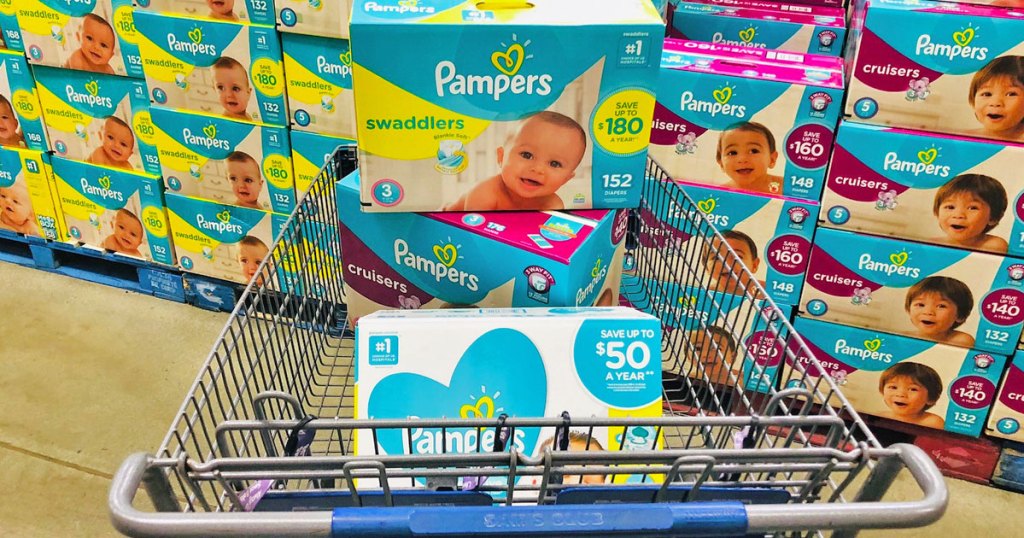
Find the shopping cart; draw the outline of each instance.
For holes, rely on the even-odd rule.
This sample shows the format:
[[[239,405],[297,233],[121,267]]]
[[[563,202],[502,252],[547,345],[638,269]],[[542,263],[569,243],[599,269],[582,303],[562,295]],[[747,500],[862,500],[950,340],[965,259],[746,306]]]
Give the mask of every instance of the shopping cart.
[[[355,167],[354,149],[341,147],[312,186],[237,305],[156,455],[135,454],[116,473],[108,502],[116,529],[131,536],[466,535],[755,535],[854,535],[858,529],[924,526],[942,517],[947,501],[946,487],[934,464],[914,445],[881,446],[815,359],[786,374],[801,385],[781,390],[754,381],[741,366],[810,353],[793,328],[694,204],[652,161],[644,185],[644,204],[629,220],[624,298],[663,320],[664,415],[658,418],[508,417],[457,419],[354,420],[353,338],[347,325],[333,184]],[[538,428],[563,440],[570,429],[592,434],[595,428],[618,428],[623,439],[638,426],[657,433],[661,449],[623,450],[625,441],[601,451],[567,451],[561,441],[534,458],[496,440],[493,450],[467,453],[354,455],[354,436],[431,429],[444,437],[470,431],[503,440],[519,428]],[[695,360],[710,349],[696,335],[710,333],[707,316],[685,316],[662,300],[681,286],[700,290],[712,285],[712,267],[728,266],[734,294],[690,293],[688,308],[737,313],[716,322],[739,335],[753,324],[761,328],[759,340],[740,342],[734,356],[712,346],[717,361]],[[906,467],[922,491],[920,501],[879,502],[899,472]],[[141,483],[153,507],[132,505]],[[586,475],[602,477],[601,485],[578,485]],[[661,241],[683,230],[689,241]],[[739,301],[753,308],[735,309],[718,301]]]

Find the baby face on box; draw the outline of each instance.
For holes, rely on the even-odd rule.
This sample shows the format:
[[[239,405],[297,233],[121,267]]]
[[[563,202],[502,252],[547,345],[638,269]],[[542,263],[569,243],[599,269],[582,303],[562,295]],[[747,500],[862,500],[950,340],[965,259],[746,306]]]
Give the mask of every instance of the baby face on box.
[[[274,0],[137,0],[136,4],[140,10],[188,16],[196,16],[230,22],[244,22],[263,25],[275,25]]]
[[[32,63],[105,74],[138,77],[142,76],[135,26],[133,24],[133,4],[130,0],[18,0],[18,19],[27,56]]]
[[[325,134],[353,138],[356,130],[351,71],[351,54],[347,41],[292,34],[281,34],[289,103],[294,129],[310,130]]]
[[[163,175],[169,192],[250,208],[290,213],[295,204],[290,148],[286,129],[229,120],[219,117],[185,113],[154,107],[152,112]]]
[[[44,151],[48,149],[44,131],[43,120],[32,73],[23,55],[17,52],[0,50],[0,146]]]
[[[848,123],[841,127],[824,200],[826,225],[912,239],[959,248],[1024,255],[1024,218],[1019,208],[1024,179],[1019,176],[1017,164],[1024,154],[1024,146],[1011,145]]]
[[[1018,141],[1024,139],[1024,47],[1019,37],[1024,29],[1024,23],[1005,10],[950,4],[937,6],[905,0],[873,1],[868,10],[859,44],[847,101],[847,113],[870,123],[995,139]]]
[[[1002,353],[1012,350],[1020,334],[1024,315],[1024,294],[1021,290],[1024,266],[1014,260],[981,253],[858,235],[823,229],[818,232],[812,252],[802,299],[803,311],[827,321],[885,330],[938,342]]]
[[[287,125],[288,118],[280,44],[274,28],[218,21],[182,18],[139,11],[136,17],[143,68],[152,99],[157,105],[218,115],[231,119],[260,122],[281,126]]]
[[[0,148],[0,229],[22,234],[43,237],[47,239],[58,239],[60,235],[60,220],[52,195],[50,172],[47,155],[40,152]]]

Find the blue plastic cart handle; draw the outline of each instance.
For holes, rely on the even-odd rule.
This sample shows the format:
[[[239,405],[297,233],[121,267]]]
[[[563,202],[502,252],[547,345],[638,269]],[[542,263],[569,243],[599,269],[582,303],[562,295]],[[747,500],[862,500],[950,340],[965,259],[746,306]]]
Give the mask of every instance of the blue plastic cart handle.
[[[748,521],[743,503],[736,501],[652,504],[629,504],[487,507],[404,507],[382,508],[342,508],[333,510],[332,536],[421,536],[483,534],[550,534],[554,536],[577,534],[612,534],[633,535],[645,533],[679,536],[741,536],[746,534]]]

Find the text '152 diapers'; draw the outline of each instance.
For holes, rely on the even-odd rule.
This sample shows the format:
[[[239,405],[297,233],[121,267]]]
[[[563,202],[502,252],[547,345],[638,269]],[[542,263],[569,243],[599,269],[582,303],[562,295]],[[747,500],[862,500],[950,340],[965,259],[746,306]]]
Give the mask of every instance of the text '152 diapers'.
[[[281,35],[289,107],[294,129],[350,138],[355,138],[356,129],[351,70],[351,54],[347,41],[286,33]]]
[[[37,66],[33,69],[50,142],[57,156],[125,170],[142,172],[152,175],[160,175],[161,170],[154,139],[154,128],[149,110],[150,104],[144,80],[48,67]]]
[[[159,179],[143,174],[54,157],[53,170],[69,241],[88,245],[119,254],[173,266],[175,259]]]
[[[1024,145],[967,138],[844,122],[840,127],[822,206],[824,226],[891,236],[942,245],[1024,257],[1024,177],[1020,172],[1020,163],[1024,161]]]
[[[32,72],[22,53],[0,49],[0,146],[45,151],[49,149],[45,133],[44,122]]]
[[[965,250],[862,235],[823,228],[817,232],[801,301],[803,312],[826,321],[886,331],[957,346],[1008,354],[1016,347],[1024,318],[1024,264],[1019,260]]]
[[[200,19],[192,19],[138,11],[135,17],[143,68],[152,99],[156,105],[223,116],[230,119],[259,122],[280,126],[289,125],[279,36],[273,27]]]
[[[464,0],[425,0],[399,9],[371,0],[361,0],[353,6],[351,28],[353,79],[363,189],[361,199],[367,212],[541,210],[637,207],[644,173],[664,24],[649,0],[620,0],[596,3],[588,0],[539,0],[515,5]]]
[[[1004,9],[946,3],[919,2],[911,0],[871,0],[862,26],[854,31],[859,35],[847,99],[847,114],[867,123],[978,137],[1015,141],[1024,140],[1024,104],[1019,96],[1024,87],[1024,22],[1017,12]]]
[[[798,55],[798,61],[786,61],[785,55],[762,52],[763,58],[753,57],[742,47],[729,47],[666,39],[651,136],[650,154],[673,178],[764,194],[775,194],[817,201],[820,197],[835,130],[841,111],[843,76],[839,59]]]
[[[627,211],[591,210],[577,212],[427,213],[380,214],[359,212],[359,171],[338,182],[337,190],[348,312],[352,320],[382,309],[399,309],[479,307],[607,306],[618,304],[624,241],[628,224]]]
[[[1018,351],[1013,357],[1003,379],[998,391],[998,395],[993,405],[988,421],[986,434],[993,436],[1000,437],[1024,443],[1024,432],[1021,428],[1024,423],[1024,352]]]
[[[556,418],[566,411],[571,419],[626,417],[645,418],[662,416],[662,396],[660,362],[661,331],[657,318],[628,308],[568,308],[435,310],[383,312],[362,318],[356,329],[357,398],[355,416],[361,419],[451,418],[496,419],[502,414],[512,418]],[[383,454],[387,455],[492,452],[495,442],[492,428],[449,428],[445,431],[420,428],[412,430],[361,431],[356,438],[356,454]],[[658,432],[648,424],[624,432],[622,426],[571,429],[568,450],[654,450],[661,447]],[[546,449],[561,450],[551,442],[555,428],[516,428],[506,447],[531,457],[542,456]],[[586,475],[574,483],[611,483],[613,476]],[[624,476],[616,476],[614,482],[626,481]]]
[[[976,437],[982,433],[985,418],[995,398],[997,384],[1006,361],[1005,356],[944,345],[922,340],[802,318],[798,318],[793,326],[803,337],[810,351],[852,406],[860,413]],[[811,364],[803,351],[794,347],[792,355],[787,355],[783,387],[828,391],[818,378],[822,372]],[[830,402],[836,408],[843,404],[834,396]]]
[[[0,230],[60,241],[63,236],[62,218],[59,213],[59,203],[55,198],[49,161],[50,157],[47,153],[22,149],[0,148]]]
[[[137,77],[143,76],[138,46],[138,35],[133,22],[133,0],[16,0],[18,20],[26,55],[31,63],[86,71],[103,74]]]
[[[192,17],[201,17],[231,22],[241,22],[272,26],[277,22],[274,8],[275,0],[136,0],[136,5],[138,10]]]

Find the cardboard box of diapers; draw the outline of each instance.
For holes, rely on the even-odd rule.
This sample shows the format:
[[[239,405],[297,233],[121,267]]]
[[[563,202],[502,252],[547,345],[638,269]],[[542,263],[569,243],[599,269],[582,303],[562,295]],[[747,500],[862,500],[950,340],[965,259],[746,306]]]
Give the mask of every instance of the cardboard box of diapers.
[[[1018,350],[1010,362],[998,390],[998,394],[993,404],[986,428],[986,433],[991,436],[1000,437],[1024,443],[1024,432],[1021,428],[1024,423],[1024,352]]]
[[[23,54],[14,51],[0,50],[0,146],[45,151],[49,149],[45,132],[44,122],[32,72]]]
[[[659,368],[660,326],[655,318],[628,308],[591,308],[432,310],[382,312],[362,318],[356,332],[357,398],[355,416],[361,419],[449,418],[494,418],[503,413],[511,417],[557,417],[565,410],[573,417],[657,417],[662,415],[661,373]],[[402,430],[375,432],[359,431],[356,454],[430,454],[492,451],[493,431],[481,433],[475,428],[446,430],[448,445],[443,445],[441,430],[417,429],[408,438]],[[588,429],[582,429],[583,443],[570,442],[570,450],[610,450],[653,449],[661,446],[652,427],[631,428],[624,440],[622,428],[594,428],[590,448],[584,446]],[[519,453],[537,457],[551,446],[552,428],[519,428],[510,442]]]
[[[53,182],[49,154],[24,149],[0,148],[0,230],[60,241],[64,235],[60,206]]]
[[[841,392],[858,412],[904,422],[972,436],[980,436],[991,405],[995,399],[996,387],[1007,358],[1001,355],[954,347],[922,340],[806,319],[798,318],[794,326],[820,363],[824,372],[832,378]],[[796,357],[788,357],[783,387],[790,388],[803,386],[814,388],[821,371],[813,367],[802,353],[795,349]],[[840,405],[837,397],[830,402],[834,406]],[[799,361],[801,368],[794,368],[794,360]],[[818,390],[828,390],[822,384]]]
[[[398,214],[363,213],[359,209],[359,171],[338,182],[337,193],[348,308],[352,321],[380,309],[402,309],[475,307],[611,306],[617,304],[628,215],[625,211],[594,210],[571,213],[537,212]]]

